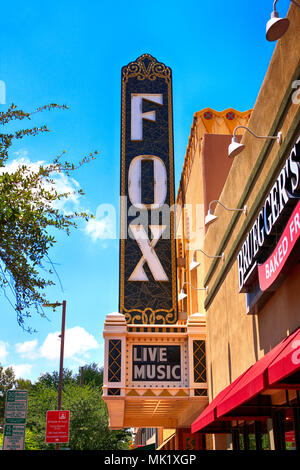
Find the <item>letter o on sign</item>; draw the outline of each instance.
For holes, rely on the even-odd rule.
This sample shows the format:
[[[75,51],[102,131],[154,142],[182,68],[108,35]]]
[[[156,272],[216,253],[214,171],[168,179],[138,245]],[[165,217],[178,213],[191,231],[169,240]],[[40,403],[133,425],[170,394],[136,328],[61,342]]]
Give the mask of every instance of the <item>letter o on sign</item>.
[[[139,155],[132,160],[129,168],[128,177],[128,194],[132,205],[141,209],[146,206],[150,210],[159,208],[164,204],[167,194],[167,171],[164,162],[159,157],[151,155]],[[149,205],[144,205],[141,199],[141,189],[142,185],[141,176],[141,160],[149,160],[153,161],[154,167],[154,203]]]

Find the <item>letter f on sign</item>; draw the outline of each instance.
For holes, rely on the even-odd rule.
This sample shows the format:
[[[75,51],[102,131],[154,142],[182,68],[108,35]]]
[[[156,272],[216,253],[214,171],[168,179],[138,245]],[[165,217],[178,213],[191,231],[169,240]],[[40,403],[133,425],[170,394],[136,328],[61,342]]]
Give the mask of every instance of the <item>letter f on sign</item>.
[[[163,94],[137,94],[133,93],[131,96],[131,141],[139,141],[143,140],[143,129],[142,120],[145,119],[151,121],[156,121],[156,111],[142,112],[142,103],[143,99],[152,102],[162,105],[163,103]]]
[[[155,254],[154,248],[166,228],[166,225],[159,226],[157,225],[148,225],[154,238],[150,241],[143,226],[141,225],[130,225],[130,228],[136,241],[141,249],[143,255],[129,278],[129,281],[149,281],[148,277],[143,268],[145,261],[147,263],[151,272],[153,276],[156,281],[168,281],[168,277],[165,272],[156,253]]]

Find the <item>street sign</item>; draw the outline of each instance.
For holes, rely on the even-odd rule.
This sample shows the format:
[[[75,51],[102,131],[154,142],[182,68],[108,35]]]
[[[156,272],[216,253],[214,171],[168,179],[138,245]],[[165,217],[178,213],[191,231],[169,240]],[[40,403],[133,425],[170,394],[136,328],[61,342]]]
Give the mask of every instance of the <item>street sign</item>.
[[[27,405],[28,399],[28,390],[9,390],[6,395],[5,418],[5,424],[25,424],[26,422]]]
[[[25,424],[5,424],[4,426],[3,443],[3,450],[23,450],[24,448],[25,436],[25,428],[26,428]]]
[[[65,443],[69,441],[69,417],[70,413],[69,410],[54,410],[52,411],[47,411],[46,426],[46,443]]]

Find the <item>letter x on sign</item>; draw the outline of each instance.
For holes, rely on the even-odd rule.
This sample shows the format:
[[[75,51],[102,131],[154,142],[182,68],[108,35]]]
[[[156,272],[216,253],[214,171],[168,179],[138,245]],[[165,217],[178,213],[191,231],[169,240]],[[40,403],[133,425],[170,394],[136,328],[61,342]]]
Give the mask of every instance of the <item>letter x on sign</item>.
[[[164,270],[158,257],[154,249],[156,245],[162,234],[166,228],[166,225],[148,225],[154,238],[150,241],[143,226],[141,225],[130,225],[130,227],[134,237],[138,244],[143,256],[141,257],[134,270],[129,278],[129,281],[149,281],[148,277],[146,273],[143,268],[145,261],[147,263],[151,272],[153,276],[156,281],[168,281],[168,277]]]

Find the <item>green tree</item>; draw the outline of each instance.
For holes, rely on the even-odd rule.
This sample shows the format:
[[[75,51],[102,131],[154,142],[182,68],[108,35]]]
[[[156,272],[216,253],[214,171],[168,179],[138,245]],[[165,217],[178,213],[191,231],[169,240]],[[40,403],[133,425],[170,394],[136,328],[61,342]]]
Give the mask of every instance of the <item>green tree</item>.
[[[102,387],[103,381],[103,368],[99,368],[97,364],[96,363],[92,363],[79,368],[79,372],[76,376],[76,382],[80,384],[83,380],[83,384],[91,384],[95,386]]]
[[[46,421],[46,414],[48,410],[55,410],[57,407],[57,390],[53,387],[48,387],[42,384],[37,385],[32,387],[28,397],[28,402],[26,426],[32,433],[39,449],[44,449],[48,447],[45,443]],[[53,446],[49,447],[53,449]]]
[[[27,379],[20,378],[16,380],[15,384],[15,388],[21,390],[25,390],[30,391],[30,390],[32,386],[32,382],[28,379]]]
[[[56,390],[58,390],[59,382],[59,373],[56,371],[54,371],[51,373],[46,372],[39,377],[36,382],[33,386],[34,388],[39,386],[52,387]],[[62,380],[64,387],[67,383],[71,382],[75,382],[76,380],[71,370],[64,368],[63,371],[63,375]]]
[[[80,384],[71,381],[64,386],[62,397],[63,409],[70,409],[70,440],[68,446],[73,450],[99,450],[106,449],[110,450],[123,449],[129,449],[128,445],[130,434],[126,431],[111,431],[108,427],[108,419],[106,406],[99,392],[99,388],[92,384],[80,386]],[[53,444],[45,444],[46,416],[47,410],[52,410],[56,409],[57,397],[57,390],[52,386],[45,386],[45,384],[40,384],[32,388],[29,397],[27,419],[27,428],[32,431],[34,438],[40,449],[53,448]]]
[[[30,327],[25,326],[25,319],[31,315],[31,309],[35,308],[41,316],[45,315],[40,305],[48,301],[44,290],[49,286],[55,284],[52,278],[53,270],[45,261],[49,261],[49,251],[56,241],[52,229],[63,231],[69,235],[71,228],[77,227],[76,219],[89,219],[90,215],[83,212],[71,214],[65,214],[54,204],[69,197],[69,192],[61,193],[57,192],[54,178],[56,174],[64,174],[68,176],[74,171],[85,163],[95,158],[96,151],[86,156],[76,165],[66,161],[62,161],[63,152],[52,160],[49,164],[41,165],[37,171],[33,171],[29,166],[23,165],[13,172],[7,172],[7,166],[10,149],[14,142],[29,136],[35,136],[50,130],[43,124],[42,126],[16,130],[12,132],[0,133],[0,287],[5,291],[8,287],[14,292],[15,300],[15,308],[19,325],[23,328],[30,331]],[[31,120],[33,115],[45,110],[64,109],[68,107],[55,104],[46,105],[30,113],[18,109],[13,103],[8,110],[0,113],[0,125],[12,127],[17,125],[18,121]],[[76,193],[83,194],[80,188]]]

